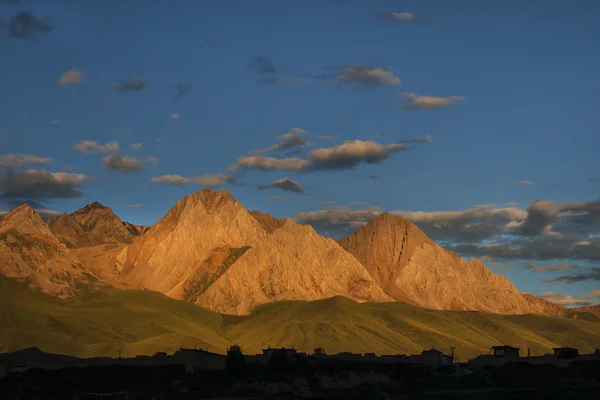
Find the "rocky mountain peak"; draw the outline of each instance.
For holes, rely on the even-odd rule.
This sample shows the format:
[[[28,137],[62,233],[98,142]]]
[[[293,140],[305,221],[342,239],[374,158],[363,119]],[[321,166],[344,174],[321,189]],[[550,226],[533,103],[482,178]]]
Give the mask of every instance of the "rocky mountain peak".
[[[227,189],[222,189],[218,191],[214,191],[211,189],[207,188],[199,191],[193,194],[192,196],[203,204],[207,211],[210,211],[218,208],[225,204],[237,201],[230,193]]]
[[[40,231],[48,230],[48,226],[42,219],[40,215],[27,204],[23,204],[6,214],[0,223],[0,231],[4,231],[12,229],[18,230],[19,232],[26,233],[34,233]]]

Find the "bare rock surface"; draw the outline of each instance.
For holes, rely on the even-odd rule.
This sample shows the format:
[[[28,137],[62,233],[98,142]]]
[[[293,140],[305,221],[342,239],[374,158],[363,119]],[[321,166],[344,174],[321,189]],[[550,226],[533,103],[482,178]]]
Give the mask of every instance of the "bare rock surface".
[[[206,189],[184,197],[157,223],[143,235],[135,239],[133,243],[124,248],[116,257],[116,267],[130,283],[161,292],[178,299],[183,298],[185,282],[193,276],[216,248],[238,248],[251,245],[267,235],[257,220],[250,215],[246,209],[225,190],[216,192]]]
[[[459,257],[456,253],[443,249],[430,239],[413,223],[385,212],[351,235],[338,241],[341,246],[356,257],[385,291],[396,300],[403,301],[426,308],[448,310],[478,310],[487,312],[507,314],[523,314],[535,312],[529,302],[523,297],[509,280],[502,275],[493,273],[480,260],[472,259],[467,262]]]
[[[8,213],[0,222],[0,274],[28,283],[33,289],[63,298],[75,295],[85,286],[93,283],[97,280],[89,271],[82,267],[76,257],[56,238],[37,212],[27,205],[22,205]]]
[[[65,213],[54,219],[49,222],[49,226],[55,236],[69,248],[73,248],[121,243],[128,244],[132,242],[135,237],[139,236],[147,230],[147,227],[134,225],[123,221],[113,213],[112,209],[104,206],[98,202],[94,202],[70,214]]]
[[[284,300],[315,300],[338,296],[344,296],[360,302],[368,301],[375,302],[394,300],[385,294],[366,270],[356,259],[346,252],[333,240],[322,237],[309,226],[297,224],[291,220],[287,220],[283,226],[253,245],[218,279],[208,289],[196,302],[201,306],[226,314],[246,315],[253,309],[262,304]]]

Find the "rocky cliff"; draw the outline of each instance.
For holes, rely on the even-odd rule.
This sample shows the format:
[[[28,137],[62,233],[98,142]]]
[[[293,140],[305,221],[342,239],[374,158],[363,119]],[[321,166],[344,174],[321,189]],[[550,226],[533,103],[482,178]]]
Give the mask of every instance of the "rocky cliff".
[[[506,314],[517,314],[534,313],[534,309],[507,278],[493,273],[481,261],[474,259],[466,262],[453,252],[443,249],[430,239],[413,223],[385,212],[351,235],[338,241],[341,246],[357,258],[386,293],[397,300],[432,309],[451,310],[476,310]]]
[[[34,210],[27,205],[23,205],[9,212],[0,222],[0,274],[12,278],[29,283],[31,287],[42,292],[63,298],[75,295],[86,286],[95,282],[95,277],[86,269],[80,265],[77,259],[52,233],[48,226]]]

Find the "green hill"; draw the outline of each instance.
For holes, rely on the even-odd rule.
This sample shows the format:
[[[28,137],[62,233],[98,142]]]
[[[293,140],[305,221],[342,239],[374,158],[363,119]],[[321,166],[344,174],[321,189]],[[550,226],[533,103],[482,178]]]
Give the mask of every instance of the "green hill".
[[[181,346],[202,348],[223,353],[229,344],[238,343],[246,353],[255,353],[269,346],[292,346],[302,351],[311,351],[316,347],[324,347],[329,354],[344,351],[386,353],[416,353],[433,346],[447,351],[452,346],[456,347],[456,354],[462,359],[488,352],[491,345],[508,344],[522,348],[523,355],[529,347],[533,354],[542,354],[557,346],[573,346],[585,354],[600,346],[600,321],[592,318],[566,318],[531,315],[507,316],[477,312],[439,311],[419,308],[401,303],[371,303],[359,304],[342,297],[310,302],[288,301],[264,305],[247,317],[224,316],[152,291],[122,291],[110,289],[82,300],[59,300],[37,293],[7,278],[0,277],[0,353],[36,346],[44,351],[79,356],[117,356],[120,349],[123,356],[154,353],[158,351],[173,352]]]

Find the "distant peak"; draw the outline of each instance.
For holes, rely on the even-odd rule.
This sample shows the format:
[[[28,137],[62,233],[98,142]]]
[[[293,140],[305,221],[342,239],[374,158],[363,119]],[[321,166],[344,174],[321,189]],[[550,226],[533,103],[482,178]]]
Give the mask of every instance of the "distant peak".
[[[96,201],[93,202],[85,206],[84,209],[102,209],[109,208]]]
[[[211,189],[207,188],[199,191],[189,196],[193,199],[199,201],[204,205],[207,210],[225,204],[236,201],[234,197],[230,193],[228,190],[224,189],[217,191]]]
[[[44,225],[45,225],[40,215],[27,204],[24,204],[14,209],[5,215],[1,222],[4,228],[9,227],[20,229],[21,228],[28,230],[33,227],[36,229]]]
[[[35,217],[36,216],[41,219],[41,218],[38,213],[34,210],[27,204],[22,204],[8,213],[6,216],[6,218],[18,216],[31,216]]]
[[[381,224],[383,223],[388,224],[410,224],[411,222],[399,216],[394,216],[387,212],[383,212],[379,214],[379,215],[372,219],[370,223]]]

